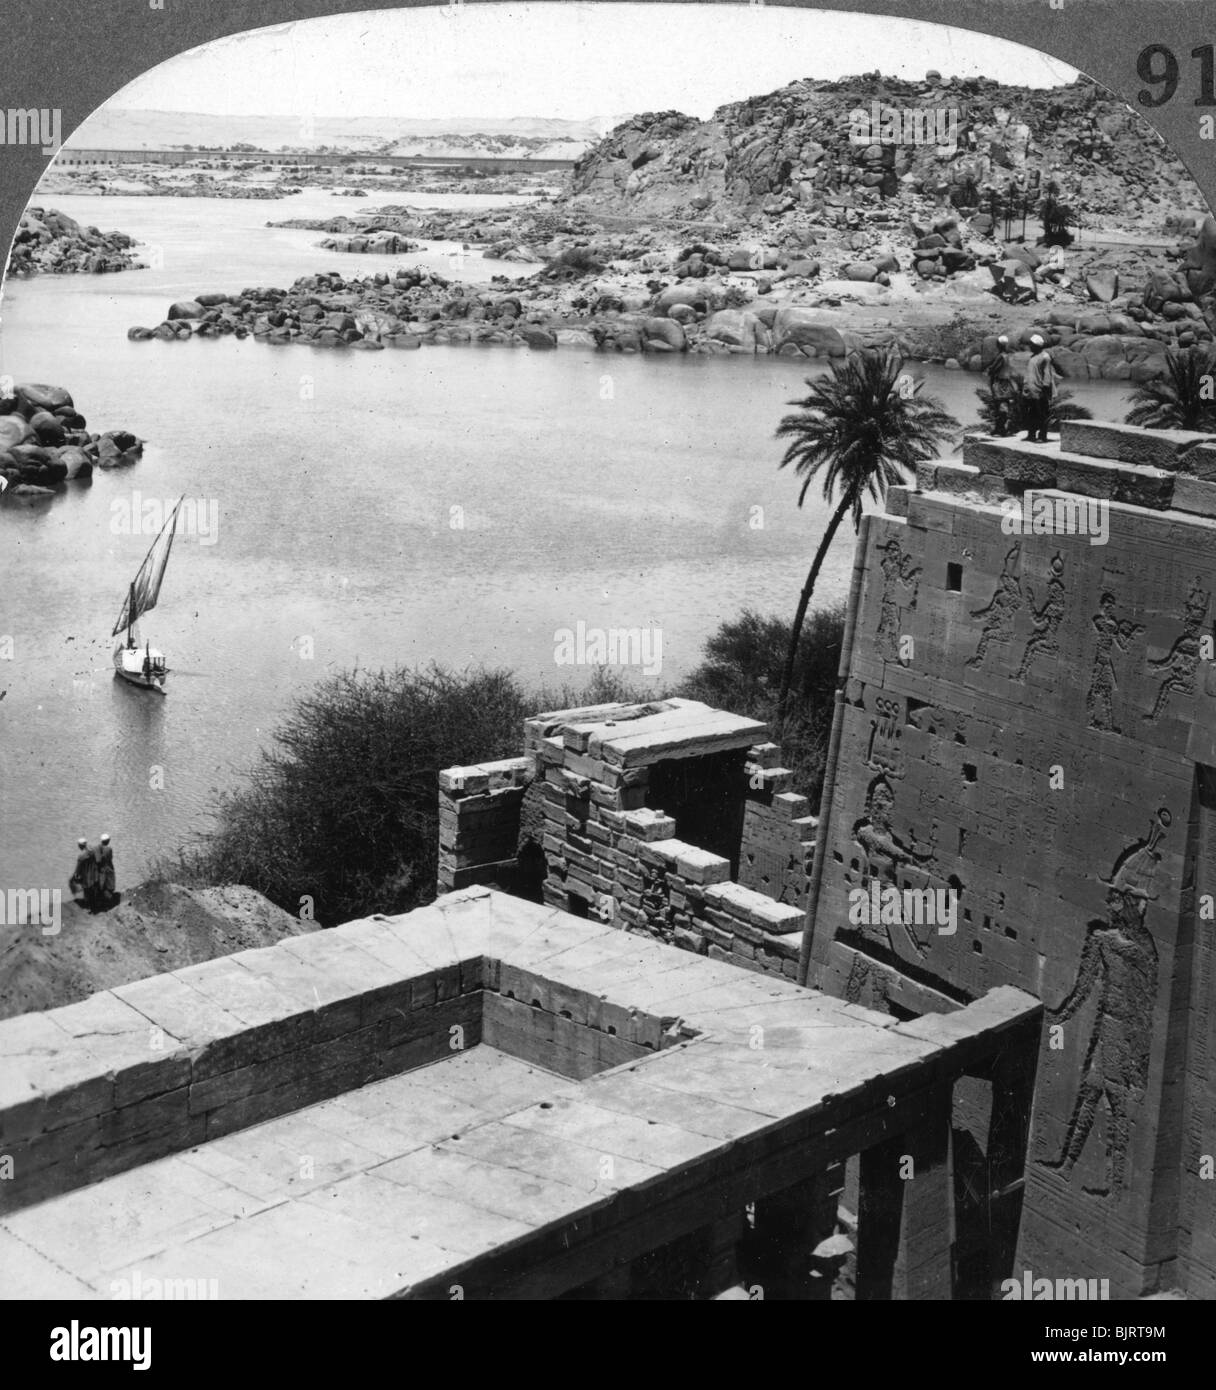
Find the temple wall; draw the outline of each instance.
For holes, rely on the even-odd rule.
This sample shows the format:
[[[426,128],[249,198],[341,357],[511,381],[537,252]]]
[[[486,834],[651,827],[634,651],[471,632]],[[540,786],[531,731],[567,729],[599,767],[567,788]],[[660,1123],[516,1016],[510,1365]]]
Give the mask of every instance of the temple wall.
[[[1216,603],[1216,485],[1201,437],[1079,424],[1066,427],[1059,452],[989,439],[967,445],[963,462],[922,467],[919,491],[894,490],[887,515],[868,519],[859,542],[864,576],[853,614],[855,633],[838,703],[838,759],[826,778],[809,982],[870,1007],[915,1008],[918,993],[963,1003],[1002,983],[1022,987],[1047,1005],[1019,1260],[1037,1276],[1109,1277],[1116,1297],[1180,1286],[1203,1298],[1216,1294],[1216,1214],[1202,1160],[1216,1152],[1213,1019],[1212,896],[1216,874],[1212,770],[1216,765]],[[1000,502],[1021,498],[1100,501],[1109,535],[1014,532]],[[918,922],[904,889],[956,910]],[[873,912],[887,889],[892,911]]]

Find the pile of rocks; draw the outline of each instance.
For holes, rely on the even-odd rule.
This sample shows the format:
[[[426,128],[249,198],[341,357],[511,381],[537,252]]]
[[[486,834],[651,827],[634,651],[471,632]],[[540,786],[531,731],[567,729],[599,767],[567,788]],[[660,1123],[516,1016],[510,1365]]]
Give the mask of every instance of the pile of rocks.
[[[408,254],[422,250],[422,244],[392,231],[381,231],[368,235],[336,236],[327,238],[318,243],[322,249],[346,253],[379,254],[389,255]]]
[[[135,239],[122,232],[103,233],[93,226],[83,228],[74,219],[56,210],[30,207],[21,218],[8,262],[7,275],[102,273],[145,267],[134,256]]]
[[[1155,220],[1164,206],[1176,205],[1185,188],[1189,205],[1198,206],[1199,194],[1182,165],[1129,108],[1087,78],[1049,90],[1010,86],[985,78],[946,78],[932,71],[922,81],[894,78],[874,72],[832,81],[800,80],[767,94],[723,106],[704,122],[673,112],[640,114],[611,131],[576,163],[572,183],[573,206],[619,215],[702,218],[722,222],[737,216],[792,226],[826,211],[839,219],[845,206],[872,209],[891,202],[911,212],[917,199],[975,213],[986,209],[985,188],[1003,191],[1013,179],[1034,190],[1059,175],[1064,199],[1089,214],[1130,222],[1145,216]],[[916,139],[893,123],[907,111],[933,118]],[[853,113],[878,109],[880,128],[860,127]]]
[[[90,433],[69,392],[61,387],[38,384],[9,384],[6,380],[0,387],[0,494],[5,499],[48,495],[69,480],[90,478],[94,467],[106,469],[133,464],[142,454],[144,442],[126,430]]]
[[[933,220],[927,232],[915,224],[910,227],[913,233],[920,233],[913,246],[914,266],[919,278],[944,280],[952,274],[969,271],[976,267],[976,256],[965,248],[958,217],[952,214]]]
[[[127,332],[131,340],[232,336],[282,344],[298,341],[321,347],[349,346],[375,351],[390,346],[417,347],[426,342],[508,341],[519,324],[519,342],[527,341],[526,330],[537,330],[538,323],[521,324],[524,308],[518,295],[452,283],[443,276],[415,267],[348,281],[336,273],[301,277],[287,290],[263,287],[245,289],[236,294],[210,293],[170,305],[165,321],[155,328],[134,327]],[[539,346],[551,346],[544,333],[533,334]]]

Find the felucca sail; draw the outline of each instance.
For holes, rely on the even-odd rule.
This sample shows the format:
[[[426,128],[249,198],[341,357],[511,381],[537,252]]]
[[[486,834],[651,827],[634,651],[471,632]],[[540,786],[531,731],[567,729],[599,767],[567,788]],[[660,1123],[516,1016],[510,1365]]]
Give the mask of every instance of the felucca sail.
[[[128,630],[142,615],[156,606],[175,533],[178,514],[184,498],[183,494],[151,546],[129,590],[118,620],[113,628],[112,635]]]

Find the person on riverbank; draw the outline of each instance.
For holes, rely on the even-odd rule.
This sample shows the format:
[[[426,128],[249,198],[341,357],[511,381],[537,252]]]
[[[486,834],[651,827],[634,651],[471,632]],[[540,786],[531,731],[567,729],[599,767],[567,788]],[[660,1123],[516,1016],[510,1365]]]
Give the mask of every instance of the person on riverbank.
[[[1050,352],[1040,334],[1034,334],[1029,341],[1034,351],[1027,368],[1023,391],[1028,407],[1027,433],[1024,437],[1025,442],[1048,442],[1047,428],[1057,375]]]
[[[97,863],[94,852],[90,848],[86,839],[80,838],[78,842],[78,853],[74,872],[69,881],[69,888],[74,900],[82,901],[90,911],[95,911],[97,875]]]
[[[109,834],[102,834],[96,852],[97,891],[98,910],[106,910],[113,904],[116,882],[113,861],[113,855]]]
[[[1009,350],[1009,338],[1002,334],[998,339],[998,351],[987,370],[992,403],[995,435],[1007,438],[1013,427],[1013,414],[1016,391]]]

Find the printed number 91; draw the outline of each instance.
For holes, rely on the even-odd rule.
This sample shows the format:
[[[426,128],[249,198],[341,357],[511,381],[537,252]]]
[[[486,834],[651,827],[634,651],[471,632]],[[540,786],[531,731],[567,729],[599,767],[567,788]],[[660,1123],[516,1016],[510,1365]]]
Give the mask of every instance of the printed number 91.
[[[1142,49],[1137,58],[1136,71],[1140,79],[1151,86],[1159,86],[1164,89],[1158,95],[1147,88],[1140,90],[1137,98],[1140,105],[1152,108],[1162,106],[1171,100],[1177,91],[1179,79],[1179,62],[1173,51],[1163,44],[1153,44]],[[1216,90],[1214,86],[1214,45],[1208,44],[1192,48],[1190,56],[1200,61],[1200,95],[1193,100],[1196,107],[1216,107]]]

